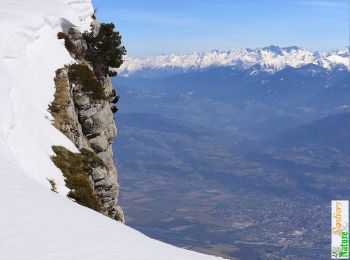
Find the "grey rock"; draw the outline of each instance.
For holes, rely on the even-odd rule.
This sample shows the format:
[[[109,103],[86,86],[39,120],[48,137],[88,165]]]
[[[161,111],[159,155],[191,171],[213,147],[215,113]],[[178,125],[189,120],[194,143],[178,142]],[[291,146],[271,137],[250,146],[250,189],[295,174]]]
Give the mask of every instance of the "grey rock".
[[[119,186],[117,180],[117,171],[113,159],[112,144],[117,134],[117,130],[114,120],[114,116],[110,107],[110,98],[113,89],[111,81],[107,75],[101,82],[103,83],[102,87],[107,97],[107,100],[96,101],[89,98],[87,93],[82,92],[83,86],[71,84],[68,79],[68,68],[66,67],[59,71],[58,77],[64,80],[67,86],[69,104],[65,112],[69,115],[68,123],[62,126],[61,131],[63,130],[65,134],[79,149],[84,148],[92,150],[101,158],[104,163],[104,167],[90,168],[89,180],[99,199],[106,211],[109,217],[125,222],[123,212],[120,207],[116,205],[118,201],[119,191]],[[81,34],[77,29],[73,28],[68,31],[68,35],[77,49],[81,51],[87,48],[86,43]],[[98,33],[100,26],[99,21],[93,21],[91,29],[94,34]],[[85,64],[93,71],[92,65],[83,60],[84,56],[75,57],[75,53],[71,53],[72,57],[78,59]]]
[[[107,150],[110,144],[107,139],[107,136],[102,134],[95,137],[96,138],[91,138],[89,141],[93,150],[97,153],[99,153]]]
[[[108,105],[106,101],[105,104],[99,105],[95,105],[87,109],[81,110],[79,113],[81,119],[83,124],[83,129],[84,133],[93,135],[95,134],[99,134],[105,129],[109,127],[114,124],[113,114],[109,107],[109,103]]]
[[[93,123],[94,123],[92,119],[90,118],[86,118],[88,119],[82,120],[82,124],[83,132],[86,133],[90,133],[93,131],[90,129],[93,129]]]
[[[82,109],[83,108],[88,105],[90,104],[90,98],[86,95],[75,95],[75,98],[74,99],[77,106]]]
[[[107,202],[106,202],[102,205],[106,208],[110,208],[114,206],[115,204],[115,202],[113,201],[109,201]]]
[[[100,29],[101,23],[96,20],[93,20],[91,24],[91,29],[95,36],[96,35],[97,35]]]
[[[73,27],[68,30],[68,35],[70,39],[78,51],[83,51],[87,49],[87,44],[85,40],[83,39],[82,34],[79,30]],[[73,57],[76,58],[78,57]]]
[[[79,116],[83,119],[87,119],[91,118],[98,113],[98,108],[95,106],[91,106],[93,107],[90,107],[83,109],[80,111],[79,112]]]
[[[99,167],[98,168],[94,168],[92,171],[91,175],[93,180],[96,182],[106,178],[107,176],[107,170],[105,168]]]
[[[95,181],[95,186],[97,187],[101,187],[99,186],[109,188],[113,186],[114,184],[113,180],[108,178],[104,178],[106,179],[103,179],[99,181]]]
[[[105,134],[109,144],[112,144],[114,139],[116,138],[117,134],[117,129],[113,121],[112,123],[110,123],[106,129],[106,130]]]
[[[113,88],[113,86],[110,78],[108,76],[104,81],[103,87],[105,91],[105,93],[107,97],[111,95]]]
[[[105,127],[111,123],[114,123],[113,118],[113,114],[108,105],[106,105],[97,113],[92,116],[94,122],[95,130],[95,131],[99,132],[103,130]]]
[[[98,153],[98,155],[102,160],[108,169],[112,171],[115,169],[113,169],[114,165],[113,158],[113,153],[112,148],[110,145],[105,151]]]
[[[113,207],[114,213],[114,218],[119,221],[123,223],[125,223],[125,219],[123,211],[121,207],[119,206],[115,206]]]
[[[115,203],[113,197],[107,197],[104,195],[102,199],[103,203],[108,203],[112,201],[114,206]]]

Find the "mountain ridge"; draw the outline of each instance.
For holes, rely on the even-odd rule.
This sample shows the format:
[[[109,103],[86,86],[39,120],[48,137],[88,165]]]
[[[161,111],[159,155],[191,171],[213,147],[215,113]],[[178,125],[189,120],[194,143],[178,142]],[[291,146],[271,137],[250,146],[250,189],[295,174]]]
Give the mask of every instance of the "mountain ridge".
[[[195,52],[191,54],[181,55],[169,54],[171,55],[159,55],[140,58],[127,56],[123,64],[118,70],[120,76],[125,77],[153,77],[166,76],[196,70],[201,70],[216,67],[232,66],[236,68],[241,68],[246,69],[256,65],[260,65],[263,71],[273,74],[289,66],[296,68],[310,64],[315,64],[321,67],[331,70],[336,68],[349,69],[349,47],[325,53],[320,53],[317,51],[312,51],[295,46],[285,47],[271,45],[266,47],[251,49],[239,49],[227,51],[221,51],[215,50],[208,52]]]

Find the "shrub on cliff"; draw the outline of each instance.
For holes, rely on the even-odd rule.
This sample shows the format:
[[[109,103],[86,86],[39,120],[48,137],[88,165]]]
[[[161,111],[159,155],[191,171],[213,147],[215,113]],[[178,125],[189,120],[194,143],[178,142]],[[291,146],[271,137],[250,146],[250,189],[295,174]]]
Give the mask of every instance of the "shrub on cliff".
[[[103,165],[102,160],[95,154],[93,152],[86,149],[82,149],[79,153],[73,153],[61,146],[53,146],[52,148],[56,155],[51,158],[54,163],[62,172],[65,178],[66,185],[70,190],[67,196],[71,198],[81,205],[88,207],[95,210],[99,212],[103,212],[103,208],[98,200],[92,187],[88,175],[92,167]]]
[[[69,89],[68,83],[66,79],[61,74],[64,69],[60,69],[56,71],[56,76],[54,80],[55,82],[55,86],[56,90],[54,94],[54,99],[50,105],[49,103],[49,111],[54,119],[52,122],[54,126],[64,134],[70,139],[71,139],[72,132],[69,130],[74,126],[75,122],[71,115],[68,112],[68,108],[70,104]]]
[[[69,69],[68,76],[71,83],[73,83],[78,84],[82,86],[82,91],[86,93],[93,100],[106,100],[106,96],[104,91],[93,72],[94,71],[91,71],[87,65],[79,64],[74,64],[69,67]]]
[[[114,24],[106,24],[102,23],[99,31],[97,35],[92,32],[87,32],[83,33],[83,37],[87,43],[88,48],[85,52],[85,58],[93,64],[95,73],[99,76],[106,76],[107,74],[111,76],[115,76],[115,72],[111,72],[109,68],[118,68],[122,65],[123,61],[123,57],[126,53],[126,50],[124,46],[121,46],[121,37],[118,31],[114,31],[115,27]]]

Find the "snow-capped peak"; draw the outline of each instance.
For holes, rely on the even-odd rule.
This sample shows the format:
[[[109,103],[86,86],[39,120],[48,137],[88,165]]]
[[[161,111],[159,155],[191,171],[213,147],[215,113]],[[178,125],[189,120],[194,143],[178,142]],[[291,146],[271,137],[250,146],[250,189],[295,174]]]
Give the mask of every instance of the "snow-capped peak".
[[[315,61],[315,64],[321,65],[323,67],[328,69],[332,69],[337,66],[342,65],[348,68],[348,71],[350,66],[349,53],[349,48],[345,48],[339,50],[333,51],[329,53],[323,54],[319,59]]]
[[[215,50],[207,53],[197,52],[186,55],[161,55],[142,58],[126,57],[125,62],[119,70],[120,76],[128,76],[143,70],[156,70],[175,69],[179,71],[185,71],[203,69],[212,67],[227,66],[232,66],[240,68],[249,68],[255,65],[260,65],[262,70],[273,73],[283,69],[288,66],[297,68],[309,64],[316,64],[321,65],[326,68],[330,69],[338,65],[343,65],[349,69],[349,50],[347,48],[329,53],[320,54],[306,49],[295,46],[285,47],[282,48],[277,46],[272,45],[267,47],[252,49],[240,49],[228,51],[219,51]]]

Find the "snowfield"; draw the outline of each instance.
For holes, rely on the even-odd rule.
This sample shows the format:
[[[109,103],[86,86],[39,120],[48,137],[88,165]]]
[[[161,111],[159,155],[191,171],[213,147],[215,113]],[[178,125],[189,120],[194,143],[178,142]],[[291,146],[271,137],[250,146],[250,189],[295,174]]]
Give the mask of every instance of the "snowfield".
[[[177,248],[149,238],[126,226],[69,200],[65,195],[67,190],[61,173],[50,160],[52,145],[62,145],[75,152],[75,146],[62,134],[51,125],[51,116],[47,111],[49,103],[53,100],[55,70],[73,61],[61,41],[57,40],[57,32],[64,31],[74,24],[83,30],[88,30],[91,21],[92,7],[90,0],[0,0],[0,156],[0,209],[0,259],[33,259],[37,260],[46,259],[119,259],[123,260],[154,259],[215,259],[213,257]],[[60,194],[52,193],[47,178],[54,179],[57,183]]]

